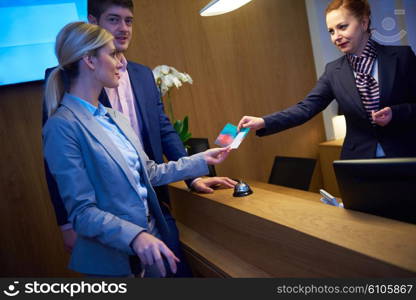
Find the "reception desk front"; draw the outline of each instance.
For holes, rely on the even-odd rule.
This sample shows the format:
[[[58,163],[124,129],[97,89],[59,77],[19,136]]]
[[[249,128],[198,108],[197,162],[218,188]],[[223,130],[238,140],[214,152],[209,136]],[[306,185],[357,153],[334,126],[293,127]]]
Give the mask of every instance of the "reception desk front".
[[[254,192],[250,197],[234,198],[230,189],[217,190],[212,194],[190,193],[183,182],[171,184],[170,189],[173,213],[177,220],[183,246],[194,272],[199,276],[212,277],[377,277],[416,277],[416,225],[406,223],[326,205],[321,203],[319,194],[256,182],[248,181]]]

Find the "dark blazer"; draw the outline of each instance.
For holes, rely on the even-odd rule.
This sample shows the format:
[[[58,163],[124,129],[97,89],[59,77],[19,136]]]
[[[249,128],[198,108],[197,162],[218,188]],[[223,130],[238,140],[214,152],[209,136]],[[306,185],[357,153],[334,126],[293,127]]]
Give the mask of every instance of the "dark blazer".
[[[392,108],[393,116],[391,122],[385,127],[371,125],[356,86],[353,71],[345,55],[327,65],[324,73],[320,78],[315,87],[303,101],[283,111],[274,113],[264,117],[266,127],[257,131],[258,137],[275,133],[303,124],[327,107],[333,99],[337,101],[346,118],[347,131],[340,159],[355,159],[374,158],[377,144],[380,143],[387,157],[409,157],[416,156],[416,57],[409,46],[385,46],[377,44],[378,75],[380,90],[380,109],[388,106]]]
[[[145,151],[149,158],[157,163],[163,163],[163,154],[168,160],[175,161],[187,155],[183,144],[168,118],[164,112],[163,104],[160,99],[160,95],[155,82],[152,71],[146,66],[129,61],[127,67],[138,110],[138,119],[143,141]],[[68,216],[62,200],[59,194],[55,180],[51,176],[47,166],[46,167],[46,177],[58,224],[61,225],[68,223]],[[169,198],[167,186],[163,185],[155,188],[159,200],[164,204],[169,203]],[[100,101],[103,105],[112,108],[104,89],[100,96]],[[44,106],[43,111],[43,125],[47,119],[47,112]],[[45,76],[46,80],[53,68],[46,70]],[[161,205],[165,213],[169,212],[165,209],[166,205]],[[69,81],[64,78],[65,83],[68,85]],[[186,181],[189,186],[192,179]]]

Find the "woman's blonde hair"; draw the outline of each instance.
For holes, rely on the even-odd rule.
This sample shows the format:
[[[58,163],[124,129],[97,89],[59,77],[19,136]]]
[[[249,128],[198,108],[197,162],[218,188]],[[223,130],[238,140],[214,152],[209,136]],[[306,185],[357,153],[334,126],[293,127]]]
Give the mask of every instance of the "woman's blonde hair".
[[[66,25],[59,33],[56,38],[55,51],[59,64],[50,74],[46,82],[45,95],[45,107],[47,111],[48,117],[55,112],[63,96],[65,91],[63,79],[63,73],[64,71],[70,80],[78,75],[78,62],[86,55],[96,55],[97,51],[113,39],[112,34],[99,26],[83,22],[74,22]]]

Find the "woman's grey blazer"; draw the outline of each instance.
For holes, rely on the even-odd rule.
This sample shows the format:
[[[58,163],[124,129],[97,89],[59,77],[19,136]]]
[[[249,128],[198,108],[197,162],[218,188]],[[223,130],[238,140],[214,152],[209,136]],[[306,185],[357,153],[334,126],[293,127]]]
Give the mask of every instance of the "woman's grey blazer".
[[[65,96],[60,106],[53,116],[49,118],[43,129],[44,143],[44,155],[52,174],[55,178],[69,215],[69,219],[78,235],[71,257],[70,268],[81,273],[121,276],[131,274],[128,255],[134,255],[130,245],[136,235],[147,228],[146,214],[143,202],[140,198],[136,182],[123,156],[98,122],[82,105]],[[159,165],[148,159],[137,137],[125,117],[115,110],[108,109],[109,115],[137,150],[141,164],[147,170],[141,175],[148,192],[148,204],[150,212],[156,220],[157,228],[164,239],[170,234],[159,205],[152,185],[162,185],[172,182],[208,174],[208,169],[202,153],[189,157],[184,157],[177,161]]]

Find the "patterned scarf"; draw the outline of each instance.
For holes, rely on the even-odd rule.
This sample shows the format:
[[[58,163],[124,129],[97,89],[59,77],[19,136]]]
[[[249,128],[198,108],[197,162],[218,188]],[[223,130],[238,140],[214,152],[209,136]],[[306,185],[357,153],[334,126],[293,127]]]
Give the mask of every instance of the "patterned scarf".
[[[375,44],[373,40],[369,39],[367,44],[361,56],[356,56],[352,54],[347,54],[347,57],[351,66],[356,74],[356,78],[355,79],[357,88],[360,94],[361,100],[370,120],[373,125],[375,124],[372,119],[372,111],[376,111],[379,110],[380,96],[379,86],[377,81],[375,79],[371,74],[377,55]]]

